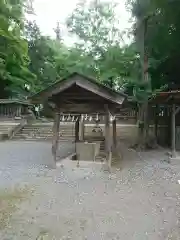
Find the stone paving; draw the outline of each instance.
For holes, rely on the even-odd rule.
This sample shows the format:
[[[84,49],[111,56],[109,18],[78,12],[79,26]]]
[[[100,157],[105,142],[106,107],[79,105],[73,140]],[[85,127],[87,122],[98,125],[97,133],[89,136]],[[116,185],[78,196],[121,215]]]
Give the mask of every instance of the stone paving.
[[[0,231],[0,239],[5,240],[9,239],[14,240],[56,239],[91,240],[115,240],[119,239],[126,240],[176,240],[180,239],[180,185],[177,183],[180,178],[180,165],[170,164],[164,160],[165,156],[163,151],[158,152],[142,153],[140,159],[135,152],[124,155],[124,161],[119,165],[113,168],[113,172],[110,174],[91,167],[89,165],[77,168],[75,162],[63,162],[64,167],[53,170],[46,167],[49,163],[51,155],[51,146],[49,143],[31,142],[24,142],[8,142],[0,143],[0,187],[8,189],[17,186],[26,186],[31,192],[27,199],[20,203],[17,210],[12,213],[8,226]],[[60,151],[66,148],[62,145]]]

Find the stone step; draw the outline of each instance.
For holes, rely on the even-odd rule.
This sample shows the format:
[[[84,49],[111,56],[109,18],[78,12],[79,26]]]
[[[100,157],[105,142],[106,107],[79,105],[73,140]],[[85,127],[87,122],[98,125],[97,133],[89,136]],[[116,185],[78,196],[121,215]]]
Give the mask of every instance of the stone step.
[[[49,134],[53,135],[53,133],[51,132],[37,131],[23,131],[19,132],[20,134],[24,133],[25,134],[33,133],[38,134],[45,134],[43,135]],[[75,136],[75,134],[71,132],[65,131],[61,132],[60,131],[60,135],[70,135]]]
[[[52,132],[52,129],[48,129],[47,127],[47,129],[41,128],[24,128],[21,130],[26,131],[43,131],[47,132],[48,131]],[[72,129],[68,128],[63,128],[59,130],[61,131],[59,132],[64,131],[74,132]]]
[[[31,126],[28,125],[24,127],[28,129],[33,129],[33,128],[37,129],[42,128],[47,129],[51,129],[54,127],[50,126],[43,126],[39,125],[41,126],[34,125],[36,126],[31,125],[33,126],[29,125]],[[74,127],[70,126],[60,126],[60,130],[61,128],[64,129],[74,129]]]
[[[51,143],[52,139],[50,138],[45,139],[41,138],[24,138],[26,139],[20,138],[14,138],[11,140],[16,140],[20,141],[18,140],[27,141],[50,141]],[[60,139],[59,142],[69,142],[69,141],[73,142],[75,140],[73,139]]]
[[[47,138],[51,138],[52,140],[53,136],[51,135],[42,135],[44,136],[40,135],[27,135],[23,134],[21,135],[15,135],[14,138],[22,138],[20,137],[27,138],[45,138],[43,139]],[[74,136],[67,136],[63,135],[65,136],[60,136],[60,138],[61,138],[72,139],[70,138],[74,139]]]
[[[16,137],[15,135],[13,139],[21,139],[19,138],[28,139],[52,139],[52,137],[51,136],[41,137],[35,137],[23,135],[19,135],[18,137],[16,134]]]
[[[31,133],[36,133],[49,134],[47,133],[52,134],[54,133],[50,131],[39,131],[41,130],[34,131],[36,130],[32,131],[26,131],[22,130],[18,132],[21,133],[28,133],[26,134],[33,132]],[[69,131],[62,131],[59,133],[63,134],[68,133],[70,135],[74,135],[74,133]]]
[[[7,126],[9,127],[6,126],[2,127],[1,125],[0,130],[1,131],[5,131],[13,128],[11,127],[13,126]]]
[[[31,137],[42,137],[43,138],[49,136],[47,137],[51,137],[54,135],[50,134],[37,134],[33,133],[35,134],[31,133],[27,134],[23,133],[19,134],[21,133],[17,134],[16,133],[15,137],[19,136],[20,138],[20,136]],[[67,135],[63,134],[65,135],[60,135],[60,137],[73,138],[75,137],[72,135]]]
[[[35,123],[35,124],[23,126],[25,127],[19,131],[13,138],[13,139],[18,140],[22,139],[23,140],[52,140],[53,136],[53,130],[52,132],[53,126],[53,124],[52,123],[44,124],[39,123]],[[74,140],[75,133],[74,132],[74,124],[64,124],[60,125],[60,139],[63,140]],[[4,125],[0,126],[0,130],[2,126],[2,132],[6,132],[9,130],[9,126],[6,127],[6,129]]]
[[[20,139],[29,140],[52,140],[53,136],[52,127],[52,125],[33,124],[34,125],[27,125],[12,138],[18,140]],[[70,139],[74,140],[75,136],[74,126],[72,125],[61,125],[60,128],[60,139],[68,140]],[[90,141],[98,141],[102,142],[100,146],[100,150],[102,151],[105,149],[104,144],[104,137],[99,136],[99,137],[88,136],[87,135],[85,140]]]

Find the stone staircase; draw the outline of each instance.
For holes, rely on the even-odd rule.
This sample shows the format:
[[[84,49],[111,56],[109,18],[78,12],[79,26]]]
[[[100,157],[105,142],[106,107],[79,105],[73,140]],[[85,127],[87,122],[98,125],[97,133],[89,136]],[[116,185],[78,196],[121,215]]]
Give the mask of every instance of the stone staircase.
[[[4,134],[8,134],[13,128],[13,126],[11,125],[4,124],[6,125],[1,124],[0,127],[0,133]]]
[[[4,140],[9,139],[9,138],[11,135],[13,131],[19,124],[19,122],[7,121],[0,121],[0,140]]]
[[[53,134],[52,131],[53,124],[49,123],[50,124],[41,123],[35,124],[27,125],[20,130],[12,139],[15,140],[25,140],[34,141],[32,140],[41,141],[52,141]],[[65,124],[61,124],[60,129],[60,140],[65,141],[72,140],[70,141],[74,140],[74,125],[70,124],[66,125]]]

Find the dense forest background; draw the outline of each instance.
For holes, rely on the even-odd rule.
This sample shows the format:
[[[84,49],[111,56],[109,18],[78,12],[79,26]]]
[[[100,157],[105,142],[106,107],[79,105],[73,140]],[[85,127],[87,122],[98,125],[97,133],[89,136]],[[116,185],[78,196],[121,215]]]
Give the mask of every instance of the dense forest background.
[[[180,2],[177,0],[127,0],[127,9],[131,12],[133,24],[131,29],[126,32],[121,32],[118,27],[118,20],[115,13],[116,5],[111,2],[94,0],[88,2],[84,1],[80,1],[70,16],[67,18],[66,23],[69,33],[76,36],[77,42],[70,47],[63,41],[59,24],[55,27],[56,39],[42,35],[38,25],[34,21],[32,22],[27,20],[27,14],[33,14],[32,5],[30,1],[20,0],[0,0],[0,98],[9,98],[13,97],[24,98],[46,87],[70,73],[75,71],[92,76],[97,80],[108,86],[117,90],[123,90],[140,102],[146,101],[147,97],[160,89],[170,87],[179,83],[179,64],[180,50],[179,46],[180,40]],[[131,39],[131,44],[125,44],[128,35]]]

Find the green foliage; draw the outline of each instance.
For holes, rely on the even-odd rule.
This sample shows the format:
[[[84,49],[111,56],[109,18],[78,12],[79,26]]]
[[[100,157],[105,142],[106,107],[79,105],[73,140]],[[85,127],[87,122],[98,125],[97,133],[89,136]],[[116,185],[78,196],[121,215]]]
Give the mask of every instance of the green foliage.
[[[0,80],[1,88],[0,93],[1,97],[17,96],[21,97],[25,91],[25,83],[29,84],[34,77],[34,75],[29,72],[28,67],[29,61],[27,51],[28,50],[26,41],[22,38],[23,28],[23,1],[19,0],[13,1],[14,0],[3,1],[1,0],[0,3]]]
[[[77,45],[77,50],[81,52],[78,66],[83,73],[93,75],[97,80],[102,82],[109,87],[118,89],[125,81],[129,81],[132,77],[132,71],[136,54],[134,50],[133,46],[129,46],[121,47],[122,33],[118,28],[118,19],[116,19],[115,10],[116,5],[110,2],[104,1],[93,0],[89,2],[84,1],[80,1],[70,17],[67,20],[67,24],[69,31],[77,36],[79,40],[80,44]]]
[[[61,39],[54,40],[48,37],[42,36],[38,27],[35,22],[28,22],[25,29],[26,37],[28,41],[28,46],[30,59],[30,63],[29,67],[30,71],[36,75],[37,79],[34,83],[32,90],[37,91],[44,88],[67,75],[68,73],[79,72],[93,77],[99,81],[112,88],[120,89],[120,86],[132,78],[132,70],[136,56],[134,46],[120,46],[121,36],[121,32],[116,28],[115,5],[94,0],[90,2],[81,1],[67,20],[67,24],[69,32],[78,36],[78,43],[69,48],[65,45]]]
[[[140,30],[142,25],[139,24],[140,20],[141,22],[145,19],[147,20],[147,24],[145,44],[148,55],[149,61],[149,73],[151,76],[151,82],[153,90],[159,89],[167,85],[171,86],[172,83],[179,84],[179,76],[180,72],[178,62],[180,55],[179,45],[180,41],[180,21],[179,17],[180,13],[180,2],[176,0],[166,0],[168,1],[159,0],[143,1],[147,3],[145,12],[139,10],[144,13],[139,15],[141,16],[140,18],[138,13],[137,15],[138,4],[140,0],[136,0],[133,2],[134,12],[137,20],[136,23],[136,30],[140,25]],[[140,46],[142,43],[140,40],[139,42]],[[137,42],[139,40],[137,37]]]
[[[57,40],[54,40],[49,37],[43,36],[41,34],[39,28],[35,22],[27,22],[26,27],[26,37],[28,41],[28,48],[30,60],[29,70],[37,76],[37,80],[35,81],[33,86],[31,90],[35,92],[47,87],[52,84],[56,81],[62,78],[66,75],[71,72],[71,69],[75,64],[79,57],[79,51],[75,58],[72,53],[72,55],[70,59],[71,52],[65,45]]]
[[[89,2],[80,1],[73,13],[67,20],[67,25],[70,32],[78,37],[78,43],[71,47],[67,47],[59,37],[55,40],[41,34],[39,28],[35,22],[26,22],[24,18],[24,12],[33,12],[31,1],[15,0],[9,0],[5,2],[0,0],[0,61],[1,97],[24,96],[29,95],[26,85],[31,93],[36,92],[52,84],[56,81],[75,71],[91,76],[112,88],[120,89],[124,83],[132,81],[132,71],[136,58],[136,54],[133,46],[127,46],[121,47],[121,38],[122,34],[117,27],[117,20],[115,16],[115,5],[109,2],[101,2],[97,0],[93,0]]]
[[[91,52],[94,56],[98,56],[103,54],[107,47],[111,46],[120,42],[121,37],[121,33],[116,26],[118,22],[115,16],[115,4],[106,1],[104,2],[97,0],[90,1],[79,1],[75,9],[72,14],[67,20],[67,25],[71,33],[76,34],[81,42],[81,46],[83,47],[84,51]]]
[[[140,56],[141,76],[136,82],[135,89],[137,89],[136,94],[138,100],[140,104],[140,120],[144,123],[144,127],[141,132],[140,139],[145,139],[141,136],[147,137],[148,129],[148,97],[154,97],[158,90],[170,89],[174,88],[178,90],[180,85],[179,78],[180,71],[178,62],[180,55],[179,45],[180,41],[180,2],[176,0],[131,0],[132,8],[132,13],[134,14],[136,22],[134,28],[135,38],[139,53]],[[150,77],[148,81],[146,81],[144,69],[145,63],[148,68],[148,74]],[[143,88],[138,84],[144,83],[146,84]],[[146,63],[148,58],[148,64]]]
[[[134,33],[136,41],[129,46],[122,46],[122,37],[123,33],[118,29],[118,20],[115,14],[116,5],[110,2],[97,0],[85,1],[79,1],[73,12],[67,19],[67,26],[70,33],[78,38],[77,42],[73,47],[68,47],[63,43],[62,36],[55,34],[60,38],[55,40],[41,34],[39,28],[35,22],[25,22],[24,12],[33,12],[32,0],[0,0],[0,82],[1,86],[0,93],[0,97],[25,96],[29,94],[25,86],[29,87],[31,92],[36,92],[46,87],[70,73],[76,71],[93,77],[107,86],[133,94],[136,100],[141,103],[158,90],[172,83],[179,83],[179,64],[180,50],[179,46],[180,40],[179,34],[180,30],[180,2],[176,0],[127,0],[135,18]],[[146,82],[143,76],[144,58],[145,54],[148,58],[148,66],[149,80]],[[58,24],[56,29],[60,30]]]
[[[43,87],[45,87],[49,84],[47,82],[51,83],[51,82],[56,80],[56,73],[54,63],[55,62],[54,55],[55,54],[53,50],[50,45],[50,41],[52,41],[47,37],[45,37],[41,36],[40,31],[38,27],[35,22],[28,22],[26,26],[26,37],[28,40],[28,49],[30,60],[29,70],[37,76],[37,80],[33,86],[32,87],[31,91],[34,91],[39,90]]]

